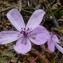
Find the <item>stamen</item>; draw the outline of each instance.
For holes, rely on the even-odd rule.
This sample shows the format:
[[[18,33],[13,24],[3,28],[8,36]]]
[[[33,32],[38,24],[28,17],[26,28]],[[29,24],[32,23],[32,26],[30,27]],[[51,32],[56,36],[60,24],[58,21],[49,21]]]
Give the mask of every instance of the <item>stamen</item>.
[[[29,29],[28,27],[27,32]]]
[[[21,28],[22,30],[24,29],[22,28]]]
[[[23,28],[21,28],[21,32],[20,33],[24,32],[23,31]]]
[[[24,29],[25,31],[25,28]]]
[[[22,32],[23,31],[19,32],[22,33]]]
[[[24,30],[23,33],[24,37],[27,37],[27,34]]]

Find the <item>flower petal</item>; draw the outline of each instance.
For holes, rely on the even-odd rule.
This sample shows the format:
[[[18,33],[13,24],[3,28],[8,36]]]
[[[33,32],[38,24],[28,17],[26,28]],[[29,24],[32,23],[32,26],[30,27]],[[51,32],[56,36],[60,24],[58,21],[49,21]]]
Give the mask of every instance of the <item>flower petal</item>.
[[[13,9],[11,10],[7,13],[7,17],[14,27],[19,31],[21,31],[21,28],[25,28],[25,26],[24,21],[22,16],[18,11],[17,9]]]
[[[47,43],[48,45],[48,49],[53,52],[55,51],[55,45],[53,41],[50,39],[52,38],[50,38]]]
[[[18,40],[19,41],[15,44],[17,45],[14,45],[14,47],[15,51],[19,53],[24,54],[30,51],[31,49],[31,44],[29,40],[27,39],[22,39]]]
[[[15,31],[4,31],[0,32],[0,44],[6,44],[14,41],[18,39],[19,39],[20,36],[18,36],[19,34],[19,32]]]
[[[45,43],[49,38],[49,33],[43,26],[39,26],[33,30],[30,34],[30,35],[29,39],[35,44],[40,45]]]
[[[29,20],[27,24],[26,29],[31,28],[29,29],[34,30],[41,22],[45,13],[43,10],[39,9],[40,10],[36,10],[32,15]]]
[[[52,40],[57,43],[60,43],[58,37],[55,35],[53,35]]]
[[[56,43],[55,44],[56,48],[62,53],[63,53],[63,48]]]

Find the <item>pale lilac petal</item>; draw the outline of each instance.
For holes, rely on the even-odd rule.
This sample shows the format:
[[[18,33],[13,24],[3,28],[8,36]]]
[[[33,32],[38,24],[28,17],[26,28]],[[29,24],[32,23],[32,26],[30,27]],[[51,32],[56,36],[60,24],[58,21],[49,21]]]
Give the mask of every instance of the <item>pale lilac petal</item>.
[[[29,40],[27,39],[22,39],[18,40],[19,41],[15,44],[17,45],[14,45],[14,47],[15,51],[19,53],[24,54],[30,51],[31,49],[31,44]]]
[[[63,53],[63,48],[56,43],[55,44],[56,48],[62,53]]]
[[[47,43],[48,45],[48,49],[53,52],[55,51],[55,45],[53,41],[50,39],[52,38],[50,38]]]
[[[39,45],[44,44],[49,38],[49,33],[43,26],[39,26],[33,30],[30,34],[30,37],[29,38],[34,44]]]
[[[55,35],[53,35],[52,38],[53,42],[60,43],[58,37]]]
[[[14,31],[3,31],[1,32],[0,33],[0,44],[6,44],[14,41],[20,38],[19,33],[20,32]]]
[[[27,24],[26,29],[30,28],[32,30],[36,28],[41,22],[45,13],[43,10],[39,9],[40,10],[36,10],[32,15],[29,20]]]
[[[21,28],[25,28],[25,26],[24,21],[22,16],[18,11],[17,9],[13,9],[11,10],[7,13],[7,17],[14,27],[19,31],[21,31]]]

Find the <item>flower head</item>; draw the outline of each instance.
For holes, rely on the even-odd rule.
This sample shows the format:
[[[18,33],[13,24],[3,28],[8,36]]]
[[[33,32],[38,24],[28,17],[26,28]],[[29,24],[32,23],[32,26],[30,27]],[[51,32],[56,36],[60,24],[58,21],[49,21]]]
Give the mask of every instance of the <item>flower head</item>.
[[[30,18],[27,24],[28,25],[25,25],[22,15],[17,11],[19,10],[14,9],[10,10],[7,14],[7,17],[11,23],[17,30],[18,31],[4,31],[0,32],[0,44],[6,44],[14,41],[17,40],[16,45],[14,45],[15,52],[16,51],[19,53],[25,54],[26,53],[29,51],[30,51],[30,50],[32,46],[31,47],[31,42],[37,45],[39,45],[43,44],[47,41],[49,37],[49,33],[43,26],[39,25],[41,22],[45,13],[43,10],[39,9],[34,12]]]
[[[58,42],[60,44],[59,40],[57,36],[55,34],[51,33],[50,36],[49,40],[48,41],[48,49],[53,52],[55,51],[55,47],[62,53],[63,53],[63,49],[59,44],[58,46]]]

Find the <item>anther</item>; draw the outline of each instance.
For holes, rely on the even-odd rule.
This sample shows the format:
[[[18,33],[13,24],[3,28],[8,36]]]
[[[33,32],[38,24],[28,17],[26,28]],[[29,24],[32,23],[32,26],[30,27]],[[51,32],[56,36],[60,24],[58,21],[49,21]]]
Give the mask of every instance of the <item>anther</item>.
[[[22,32],[23,31],[19,32],[22,33]]]
[[[24,29],[25,31],[25,28]]]
[[[23,29],[22,27],[21,29]]]
[[[28,27],[27,32],[29,29]]]

